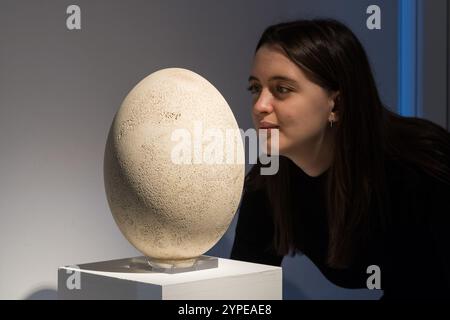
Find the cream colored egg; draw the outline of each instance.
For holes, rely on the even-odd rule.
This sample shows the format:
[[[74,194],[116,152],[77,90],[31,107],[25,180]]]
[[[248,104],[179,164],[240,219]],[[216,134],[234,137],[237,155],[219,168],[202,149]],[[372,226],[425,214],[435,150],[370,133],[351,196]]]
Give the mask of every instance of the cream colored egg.
[[[113,216],[120,230],[132,245],[151,259],[153,264],[187,266],[217,243],[228,228],[238,207],[243,187],[245,170],[243,158],[244,150],[237,123],[229,106],[218,90],[204,78],[188,69],[170,68],[152,73],[137,84],[126,97],[115,116],[108,135],[104,161],[104,179],[107,198]],[[226,139],[227,133],[234,135],[235,139]],[[224,151],[220,162],[220,149]],[[225,140],[220,143],[220,133]]]

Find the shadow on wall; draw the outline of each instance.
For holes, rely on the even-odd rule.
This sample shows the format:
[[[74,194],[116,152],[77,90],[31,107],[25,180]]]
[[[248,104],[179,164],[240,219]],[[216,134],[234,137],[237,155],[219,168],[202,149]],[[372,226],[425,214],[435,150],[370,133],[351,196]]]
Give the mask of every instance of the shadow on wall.
[[[310,298],[292,281],[290,281],[284,277],[283,278],[283,300],[307,300]]]
[[[379,300],[383,293],[383,290],[355,289],[351,289],[339,287],[332,283],[323,275],[318,267],[306,256],[297,254],[295,257],[287,256],[283,259],[283,298],[288,300],[291,299],[336,300]]]
[[[36,290],[24,298],[26,300],[57,300],[57,292],[55,289],[51,288],[42,288]]]

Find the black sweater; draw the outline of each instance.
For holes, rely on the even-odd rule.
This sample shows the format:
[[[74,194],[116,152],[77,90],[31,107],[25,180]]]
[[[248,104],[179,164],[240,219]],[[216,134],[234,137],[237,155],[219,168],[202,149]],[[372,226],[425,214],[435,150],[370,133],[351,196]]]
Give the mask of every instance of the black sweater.
[[[326,260],[328,241],[328,232],[325,205],[325,189],[327,172],[317,177],[310,177],[296,166],[292,191],[295,195],[295,210],[304,210],[307,214],[307,232],[302,237],[304,245],[302,253],[308,256],[329,281],[338,286],[346,288],[367,288],[367,266],[378,265],[381,271],[381,289],[385,291],[382,299],[450,298],[450,187],[418,170],[397,161],[386,161],[386,167],[388,188],[391,199],[391,223],[387,229],[369,242],[369,249],[359,255],[348,269],[334,269],[327,266]],[[267,196],[263,190],[249,191],[245,189],[240,208],[235,238],[231,254],[232,259],[280,266],[283,258],[275,253],[273,246],[274,225]],[[294,223],[294,230],[300,231],[299,225]]]

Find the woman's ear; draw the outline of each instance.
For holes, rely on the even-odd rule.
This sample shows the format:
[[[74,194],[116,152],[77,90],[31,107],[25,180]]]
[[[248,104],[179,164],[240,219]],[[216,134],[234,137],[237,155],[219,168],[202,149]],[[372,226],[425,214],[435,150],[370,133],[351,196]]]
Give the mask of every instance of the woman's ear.
[[[330,98],[332,101],[332,110],[330,111],[337,111],[335,110],[334,110],[339,103],[340,99],[340,92],[338,91],[336,91],[332,93]]]
[[[340,93],[339,91],[336,91],[332,93],[330,98],[331,102],[330,109],[330,115],[329,119],[331,122],[331,118],[333,122],[339,121],[339,112],[340,106],[339,108],[340,100],[341,100]]]

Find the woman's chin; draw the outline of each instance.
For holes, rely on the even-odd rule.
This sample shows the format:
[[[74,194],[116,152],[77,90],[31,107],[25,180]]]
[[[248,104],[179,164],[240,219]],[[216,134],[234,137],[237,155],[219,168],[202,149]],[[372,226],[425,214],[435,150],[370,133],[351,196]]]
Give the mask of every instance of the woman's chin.
[[[269,156],[283,156],[284,154],[284,148],[283,150],[282,146],[278,146],[277,150],[274,150],[272,153],[272,147],[269,142],[267,145],[267,149],[263,153],[267,154]]]

